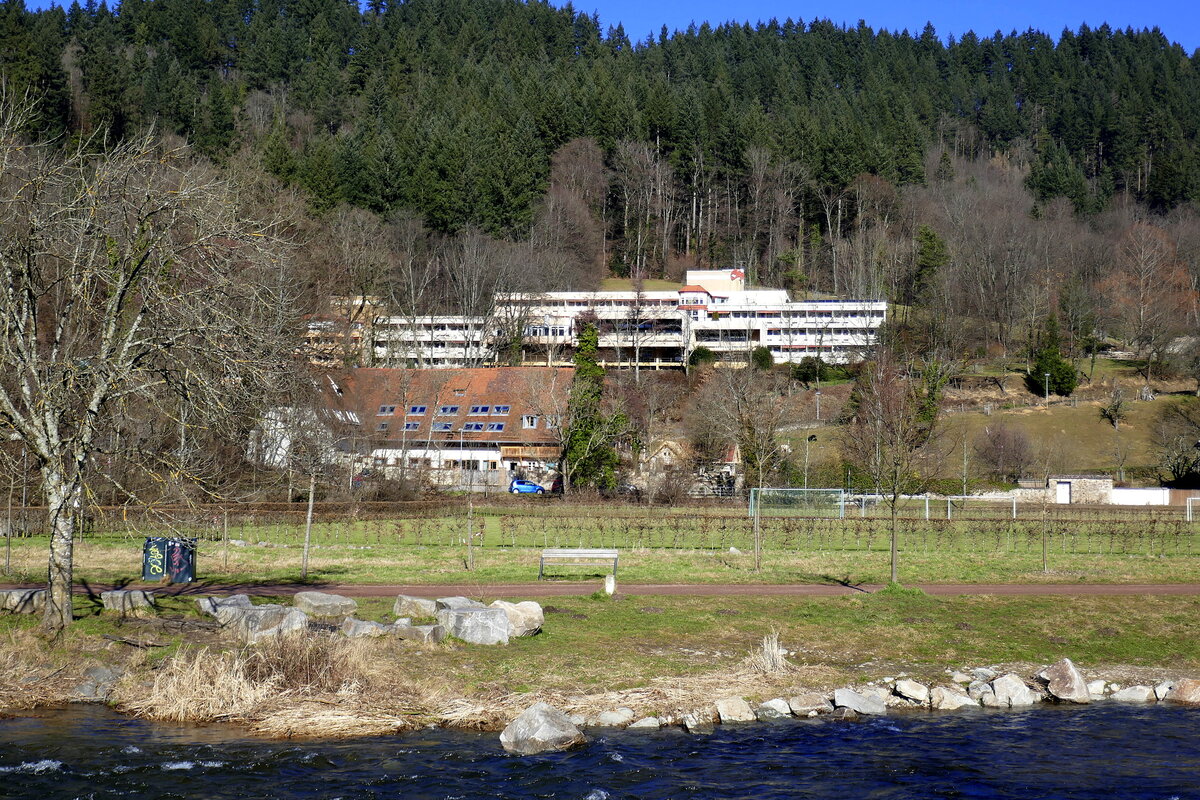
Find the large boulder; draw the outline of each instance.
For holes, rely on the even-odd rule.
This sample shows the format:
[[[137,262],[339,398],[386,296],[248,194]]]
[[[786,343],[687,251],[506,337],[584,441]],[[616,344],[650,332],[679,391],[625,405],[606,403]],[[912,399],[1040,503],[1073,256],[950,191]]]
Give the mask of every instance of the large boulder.
[[[469,643],[486,645],[507,644],[509,637],[509,618],[503,609],[482,607],[444,608],[437,612],[438,623],[445,628],[448,634]]]
[[[749,722],[756,721],[757,717],[747,702],[742,697],[727,697],[717,701],[715,705],[718,716],[722,724]]]
[[[681,723],[687,732],[692,734],[699,735],[709,734],[713,733],[713,724],[711,719],[704,715],[696,713],[687,713],[682,718]]]
[[[479,608],[485,607],[483,603],[460,596],[453,596],[449,597],[438,598],[435,602],[435,606],[436,610],[449,609]]]
[[[882,698],[874,693],[863,693],[847,688],[835,690],[833,705],[839,708],[847,708],[859,714],[870,715],[881,715],[886,714],[886,706]]]
[[[563,712],[543,702],[538,702],[526,709],[505,728],[500,736],[500,742],[507,752],[523,755],[531,755],[549,751],[565,750],[585,742],[586,738],[578,728],[568,720]]]
[[[997,707],[1010,707],[1014,708],[1032,706],[1037,702],[1037,697],[1019,676],[1013,673],[1009,673],[995,679],[991,682],[994,698],[994,702]],[[986,694],[983,699],[983,705],[989,705]]]
[[[1200,680],[1190,679],[1182,679],[1174,682],[1174,686],[1169,690],[1163,698],[1164,702],[1171,702],[1189,704],[1200,704]]]
[[[899,696],[923,705],[929,702],[930,694],[929,689],[925,685],[910,679],[901,679],[896,682],[894,689],[895,693]]]
[[[341,624],[339,628],[342,634],[348,638],[358,638],[379,637],[389,634],[392,630],[391,626],[371,621],[366,621],[353,618],[347,618]]]
[[[1080,704],[1088,704],[1092,698],[1086,681],[1070,659],[1065,658],[1039,673],[1039,677],[1046,681],[1049,694],[1062,701]]]
[[[358,606],[356,601],[351,598],[335,594],[313,591],[304,591],[296,594],[293,599],[294,606],[309,616],[325,622],[340,623],[353,615],[357,610]]]
[[[966,707],[979,707],[979,702],[957,688],[939,687],[934,687],[930,693],[930,704],[933,709],[951,711]]]
[[[1155,702],[1157,699],[1153,687],[1142,685],[1135,685],[1118,690],[1111,695],[1111,699],[1118,702],[1140,703]]]
[[[830,713],[834,710],[832,705],[824,695],[816,693],[805,693],[788,698],[788,703],[792,714],[798,717],[806,717]]]
[[[393,608],[393,613],[399,617],[410,617],[423,618],[434,617],[438,609],[436,601],[432,599],[405,595],[397,595]]]
[[[391,633],[398,638],[428,644],[440,643],[446,638],[447,634],[445,627],[439,624],[418,626],[394,624],[391,627]]]
[[[255,643],[266,638],[301,632],[308,629],[308,617],[298,609],[274,604],[269,604],[240,609],[240,613],[228,623],[222,623],[225,627],[233,629],[248,643]]]
[[[623,707],[615,710],[601,712],[595,719],[595,724],[600,727],[624,727],[630,724],[635,718],[635,712],[627,707]]]
[[[141,590],[113,590],[100,593],[101,599],[105,611],[113,611],[125,616],[139,616],[152,615],[154,611],[154,597],[152,592]]]
[[[86,702],[104,702],[124,673],[119,668],[103,665],[89,667],[84,673],[84,681],[74,688],[74,695],[75,699]]]
[[[661,728],[661,721],[656,717],[648,717],[635,721],[628,726],[626,730],[657,730]]]
[[[531,601],[526,601],[515,603],[498,600],[492,603],[490,607],[503,609],[508,617],[510,628],[509,635],[517,637],[534,635],[540,632],[544,623],[544,616],[542,608],[538,603]]]
[[[46,589],[14,589],[0,591],[0,611],[6,611],[19,614],[34,614],[44,612],[47,594]]]
[[[248,595],[238,594],[227,597],[203,597],[197,599],[197,604],[201,612],[214,617],[223,625],[227,625],[241,615],[243,611],[254,607]]]
[[[759,721],[766,721],[786,718],[790,718],[792,714],[789,702],[781,698],[776,698],[764,702],[755,708],[755,715]]]

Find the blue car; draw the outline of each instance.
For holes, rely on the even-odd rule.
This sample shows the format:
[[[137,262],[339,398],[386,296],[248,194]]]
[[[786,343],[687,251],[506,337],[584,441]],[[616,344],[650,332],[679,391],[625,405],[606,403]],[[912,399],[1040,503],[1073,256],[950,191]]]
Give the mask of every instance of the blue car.
[[[542,486],[532,481],[518,479],[512,481],[508,490],[514,494],[532,493],[535,494],[544,494],[545,490]]]

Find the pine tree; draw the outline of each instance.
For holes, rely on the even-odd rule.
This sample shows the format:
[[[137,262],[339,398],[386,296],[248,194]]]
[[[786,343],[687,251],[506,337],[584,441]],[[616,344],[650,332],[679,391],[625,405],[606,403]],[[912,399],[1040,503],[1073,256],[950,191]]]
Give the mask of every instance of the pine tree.
[[[1058,321],[1056,316],[1052,315],[1047,319],[1039,338],[1030,373],[1027,379],[1030,390],[1042,395],[1048,391],[1059,396],[1069,396],[1077,386],[1077,375],[1074,367],[1062,354]]]

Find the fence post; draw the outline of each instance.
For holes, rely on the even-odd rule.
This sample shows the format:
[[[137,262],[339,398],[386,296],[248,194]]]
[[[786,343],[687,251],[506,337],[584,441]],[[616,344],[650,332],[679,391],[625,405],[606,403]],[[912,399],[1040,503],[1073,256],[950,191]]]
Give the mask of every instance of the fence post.
[[[223,510],[223,571],[228,574],[229,537],[228,510],[227,508]]]
[[[927,492],[924,498],[924,517],[926,521],[930,521],[930,509],[929,496]]]

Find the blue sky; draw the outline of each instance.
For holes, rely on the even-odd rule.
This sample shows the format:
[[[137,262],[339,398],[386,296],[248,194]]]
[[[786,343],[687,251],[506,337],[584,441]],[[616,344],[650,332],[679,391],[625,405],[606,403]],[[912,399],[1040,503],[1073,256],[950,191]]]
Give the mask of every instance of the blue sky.
[[[1200,47],[1200,0],[1088,0],[1003,0],[987,2],[968,0],[862,0],[821,4],[779,0],[744,0],[734,3],[711,0],[664,0],[656,3],[643,0],[573,0],[576,10],[599,13],[603,26],[622,22],[630,39],[642,41],[649,32],[656,36],[664,23],[671,29],[685,29],[692,21],[716,23],[732,20],[755,22],[773,17],[803,19],[825,18],[855,26],[860,18],[872,27],[919,32],[929,20],[943,39],[950,34],[958,36],[969,30],[986,37],[999,30],[1004,33],[1034,27],[1057,38],[1064,28],[1077,29],[1083,22],[1095,28],[1106,22],[1113,27],[1160,28],[1170,40],[1180,43],[1190,53]]]

